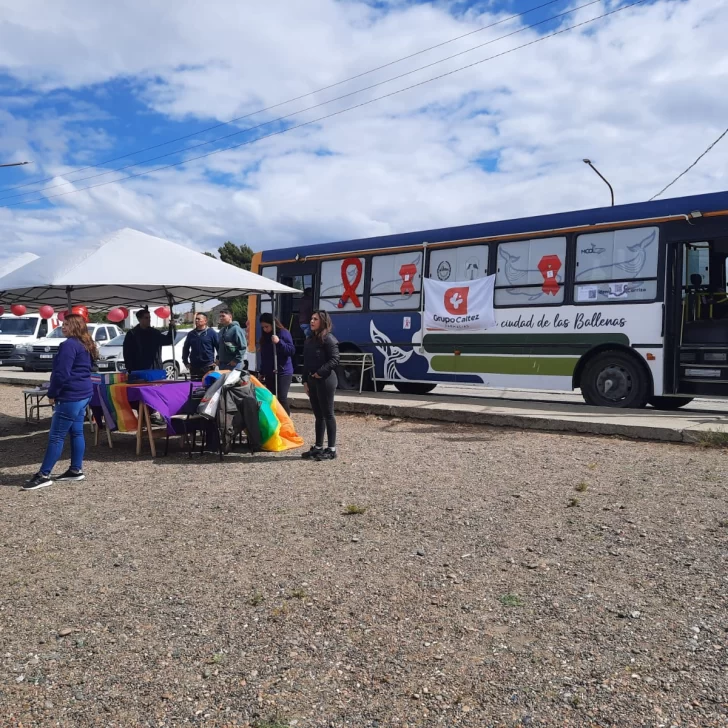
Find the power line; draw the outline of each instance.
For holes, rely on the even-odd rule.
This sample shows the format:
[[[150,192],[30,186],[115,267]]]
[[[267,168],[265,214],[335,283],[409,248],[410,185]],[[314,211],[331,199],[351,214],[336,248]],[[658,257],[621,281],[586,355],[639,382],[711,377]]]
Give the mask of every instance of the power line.
[[[5,206],[9,208],[24,204],[39,202],[127,180],[145,176],[215,155],[223,152],[229,151],[320,122],[325,120],[424,85],[512,53],[516,51],[539,43],[574,29],[588,25],[602,19],[636,6],[644,4],[647,0],[636,0],[636,1],[620,7],[590,19],[559,30],[516,47],[411,85],[311,120],[264,135],[257,138],[219,149],[194,157],[135,174],[58,194],[22,201]]]
[[[155,145],[150,146],[91,165],[79,168],[67,174],[75,174],[111,163],[139,154],[166,146],[237,122],[319,93],[323,92],[405,61],[415,57],[491,28],[529,14],[543,8],[561,1],[562,0],[549,0],[537,6],[478,28],[461,35],[412,53],[408,55],[307,93],[214,125]],[[55,177],[47,178],[5,188],[2,192],[7,192],[17,189],[53,181]],[[181,148],[178,152],[185,151],[189,148]],[[109,171],[121,171],[118,169]]]
[[[712,150],[728,133],[728,127],[719,136],[716,140],[711,143],[695,160],[692,164],[687,167],[684,171],[675,178],[659,192],[649,199],[650,202],[661,195],[694,167],[698,164],[698,162]]]
[[[0,202],[27,196],[64,186],[68,186],[129,169],[178,154],[181,152],[196,149],[286,120],[297,115],[370,90],[461,56],[509,37],[513,36],[570,14],[594,4],[598,4],[602,0],[591,0],[586,3],[527,26],[517,29],[506,34],[444,58],[384,80],[339,96],[261,123],[257,125],[238,130],[225,135],[176,150],[111,170],[107,170],[73,180],[52,185],[28,192],[0,197]]]

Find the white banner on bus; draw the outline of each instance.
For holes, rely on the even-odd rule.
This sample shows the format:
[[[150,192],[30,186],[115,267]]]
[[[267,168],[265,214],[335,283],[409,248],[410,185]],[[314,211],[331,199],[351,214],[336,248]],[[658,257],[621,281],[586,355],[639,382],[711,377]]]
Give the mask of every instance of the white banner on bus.
[[[426,330],[436,329],[450,331],[482,331],[496,326],[493,306],[495,275],[491,275],[484,278],[461,282],[443,282],[431,279],[425,279],[424,326]]]

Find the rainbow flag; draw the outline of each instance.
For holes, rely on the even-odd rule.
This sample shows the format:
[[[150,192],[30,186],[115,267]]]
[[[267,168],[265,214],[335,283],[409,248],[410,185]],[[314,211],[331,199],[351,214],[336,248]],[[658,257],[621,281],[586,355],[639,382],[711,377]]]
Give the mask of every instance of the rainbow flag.
[[[292,421],[275,396],[255,377],[251,376],[250,378],[255,387],[256,400],[260,403],[259,416],[259,424],[261,433],[262,447],[263,451],[279,452],[303,446],[303,440],[296,432]]]
[[[137,415],[130,405],[128,398],[128,384],[99,385],[99,392],[103,411],[107,422],[111,425],[110,429],[115,429],[121,432],[131,432],[137,430]]]

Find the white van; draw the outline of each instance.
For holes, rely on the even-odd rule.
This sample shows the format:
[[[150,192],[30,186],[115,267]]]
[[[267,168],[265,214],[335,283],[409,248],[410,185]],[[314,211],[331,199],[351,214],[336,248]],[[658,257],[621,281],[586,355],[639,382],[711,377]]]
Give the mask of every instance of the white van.
[[[20,316],[16,316],[12,314],[5,314],[0,317],[0,366],[22,366],[25,360],[26,347],[36,340],[48,336],[46,335],[60,324],[55,314],[51,319],[44,319],[38,314],[31,313]]]

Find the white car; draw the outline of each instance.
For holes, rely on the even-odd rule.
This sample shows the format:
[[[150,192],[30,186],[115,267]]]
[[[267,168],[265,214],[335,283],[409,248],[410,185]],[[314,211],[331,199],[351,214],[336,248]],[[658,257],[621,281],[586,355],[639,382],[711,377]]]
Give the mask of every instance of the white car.
[[[24,360],[22,366],[24,371],[51,371],[54,358],[58,351],[60,345],[65,338],[60,325],[46,337],[35,340],[23,346]],[[91,336],[100,348],[107,342],[121,334],[119,327],[112,324],[88,324],[87,328]]]
[[[99,358],[97,365],[99,372],[120,371],[126,371],[123,359],[123,346],[125,334],[121,334],[99,348]],[[190,330],[177,330],[175,339],[174,352],[171,345],[162,346],[162,365],[169,379],[174,379],[176,370],[177,375],[188,372],[182,360],[182,353],[184,341]]]

